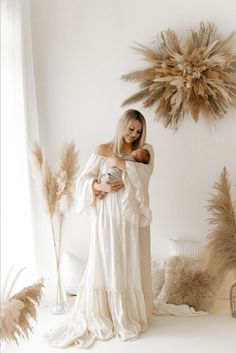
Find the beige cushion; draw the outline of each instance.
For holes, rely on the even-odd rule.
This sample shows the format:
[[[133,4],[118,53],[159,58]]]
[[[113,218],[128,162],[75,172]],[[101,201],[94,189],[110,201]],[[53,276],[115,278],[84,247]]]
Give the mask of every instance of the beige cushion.
[[[205,265],[196,260],[188,259],[178,256],[180,257],[171,257],[166,265],[165,282],[158,298],[165,302],[177,305],[186,304],[198,311],[208,311],[210,307],[213,303],[217,292],[217,286],[214,278],[208,271]]]

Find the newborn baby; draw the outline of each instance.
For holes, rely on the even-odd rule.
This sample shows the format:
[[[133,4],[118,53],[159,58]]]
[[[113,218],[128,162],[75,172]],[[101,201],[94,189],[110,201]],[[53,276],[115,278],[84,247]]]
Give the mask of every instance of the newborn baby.
[[[135,150],[130,154],[123,154],[119,159],[126,160],[141,163],[148,164],[150,160],[150,154],[148,150],[144,148],[139,148]],[[107,169],[106,173],[100,175],[97,180],[100,183],[105,181],[109,179],[110,180],[112,181],[117,180],[122,180],[122,170],[115,166],[112,166]],[[102,191],[98,191],[94,194],[97,199],[101,199],[105,197],[107,193],[107,192]]]

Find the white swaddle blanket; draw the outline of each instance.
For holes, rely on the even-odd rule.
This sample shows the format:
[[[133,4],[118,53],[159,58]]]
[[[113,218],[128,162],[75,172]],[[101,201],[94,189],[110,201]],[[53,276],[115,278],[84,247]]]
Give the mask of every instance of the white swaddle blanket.
[[[155,300],[154,298],[153,313],[155,315],[166,315],[185,316],[203,316],[209,314],[209,312],[207,311],[197,311],[192,307],[189,306],[185,304],[178,305],[165,303],[165,302],[156,298]]]

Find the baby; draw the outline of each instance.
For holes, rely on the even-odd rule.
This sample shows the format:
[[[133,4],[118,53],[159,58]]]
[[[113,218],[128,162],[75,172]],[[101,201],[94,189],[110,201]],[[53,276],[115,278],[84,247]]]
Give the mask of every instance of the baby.
[[[124,154],[120,157],[122,160],[126,160],[141,163],[148,164],[150,160],[150,154],[148,150],[144,148],[139,148],[135,150],[130,154]],[[112,181],[118,180],[122,180],[122,170],[115,166],[111,166],[113,167],[109,167],[106,173],[100,175],[97,180],[100,183],[105,181],[108,179]],[[105,197],[107,193],[108,192],[100,191],[96,191],[95,196],[97,199],[101,199]]]

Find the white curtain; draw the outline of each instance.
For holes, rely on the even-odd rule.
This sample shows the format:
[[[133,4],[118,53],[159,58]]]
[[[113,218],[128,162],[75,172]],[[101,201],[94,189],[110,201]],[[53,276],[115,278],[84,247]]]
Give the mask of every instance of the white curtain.
[[[39,141],[38,130],[37,109],[35,95],[31,37],[29,6],[29,0],[2,0],[1,7],[1,103],[2,128],[1,133],[1,191],[2,195],[1,202],[2,217],[1,228],[1,268],[3,279],[10,268],[14,263],[16,269],[23,267],[27,268],[22,275],[18,285],[35,279],[35,260],[34,237],[32,223],[32,203],[30,194],[31,184],[28,165],[28,140]]]

